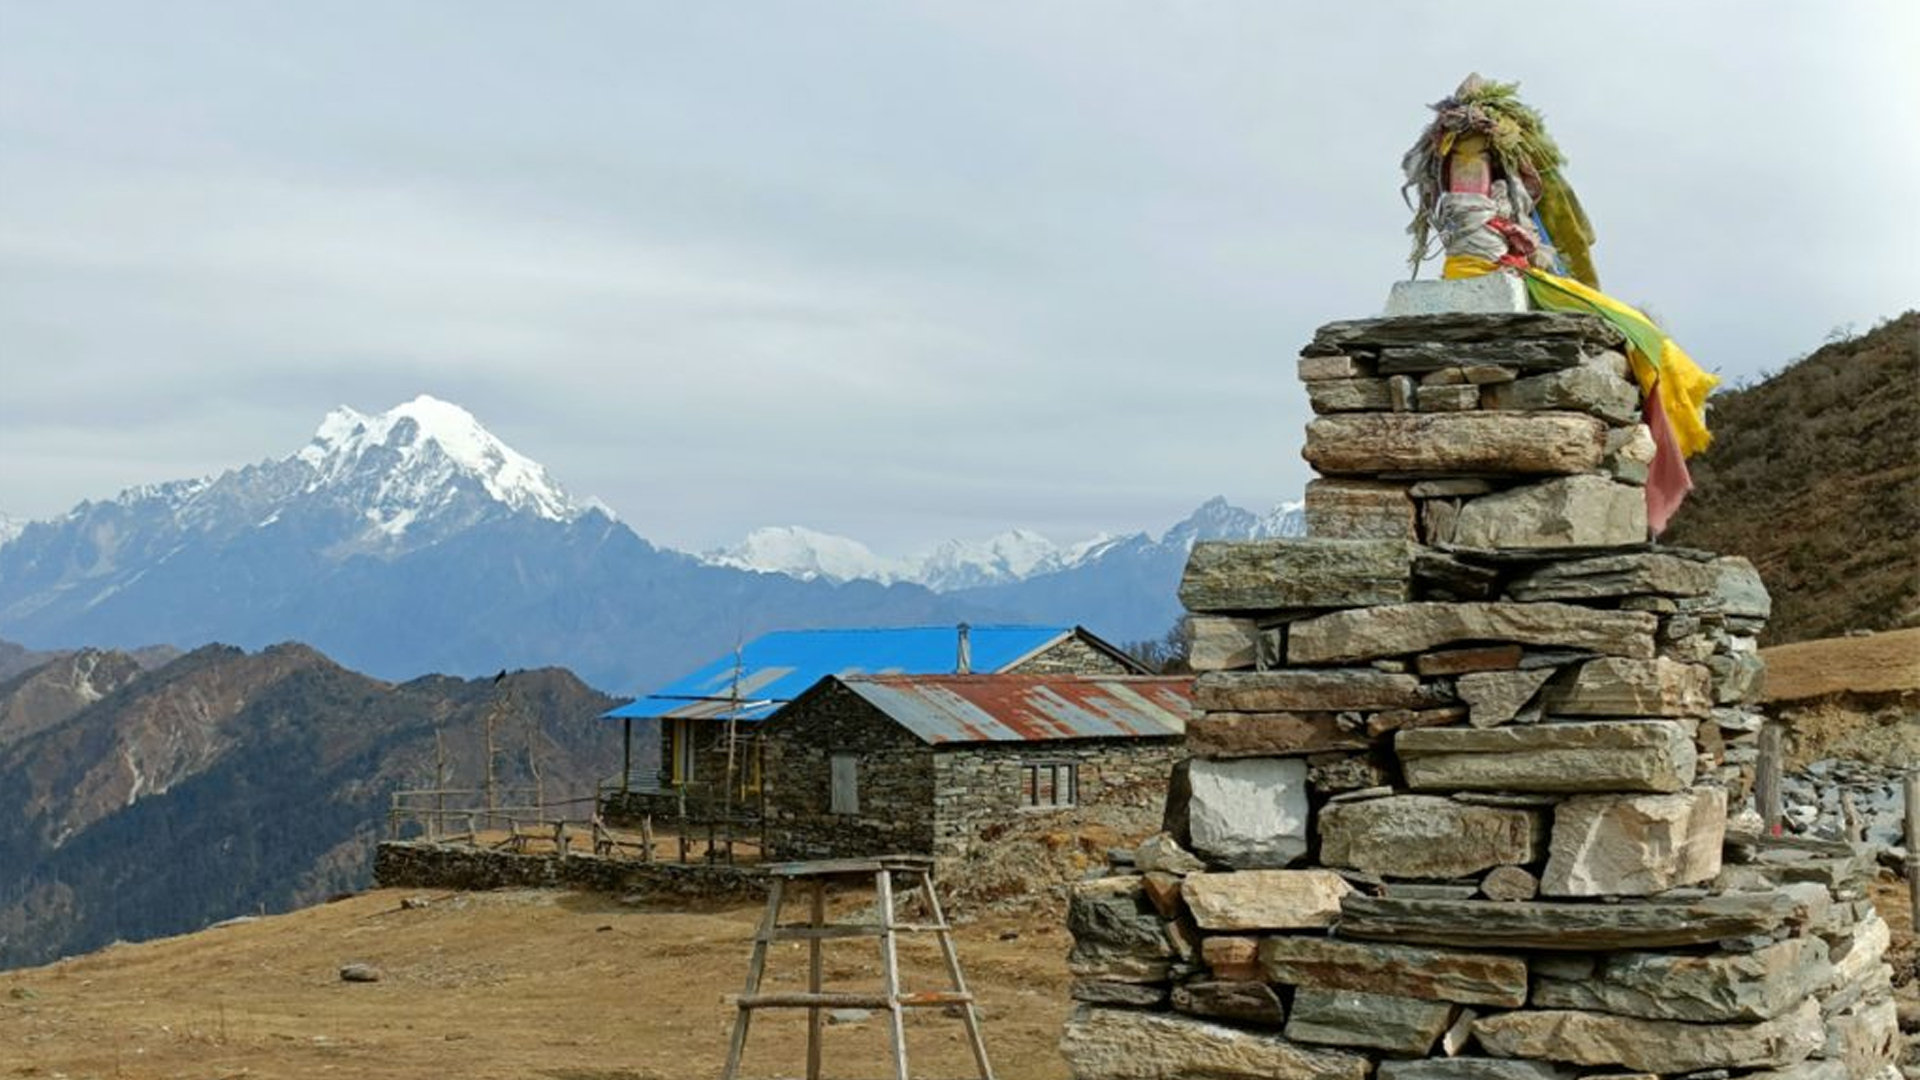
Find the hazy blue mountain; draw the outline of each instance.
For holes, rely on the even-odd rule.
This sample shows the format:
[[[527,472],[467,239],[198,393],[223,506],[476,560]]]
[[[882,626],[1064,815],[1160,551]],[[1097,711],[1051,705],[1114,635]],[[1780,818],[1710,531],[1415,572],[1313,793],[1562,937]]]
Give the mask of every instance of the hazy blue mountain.
[[[460,407],[424,396],[377,415],[338,408],[298,452],[210,477],[131,489],[113,499],[84,502],[59,519],[26,523],[0,550],[0,634],[33,650],[225,643],[252,650],[289,639],[306,643],[354,670],[394,681],[437,670],[472,676],[509,668],[560,665],[611,693],[641,693],[768,629],[1004,621],[1078,623],[1115,642],[1159,638],[1179,613],[1174,593],[1187,550],[1196,538],[1261,536],[1297,530],[1298,514],[1285,506],[1262,518],[1215,498],[1157,538],[1143,533],[1060,546],[1018,529],[980,542],[948,541],[902,574],[897,561],[861,559],[862,545],[795,528],[762,531],[759,545],[702,558],[654,547],[598,503],[574,497],[540,465],[502,443]]]

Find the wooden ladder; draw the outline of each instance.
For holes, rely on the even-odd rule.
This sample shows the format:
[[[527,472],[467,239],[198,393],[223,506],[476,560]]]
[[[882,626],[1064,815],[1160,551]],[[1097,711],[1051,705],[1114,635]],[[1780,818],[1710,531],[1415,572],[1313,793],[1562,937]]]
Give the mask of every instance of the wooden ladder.
[[[754,1010],[769,1008],[806,1008],[808,1017],[806,1080],[821,1080],[823,1010],[835,1008],[884,1009],[887,1013],[894,1080],[909,1080],[904,1029],[904,1009],[926,1007],[958,1008],[981,1080],[993,1080],[972,993],[968,992],[951,935],[932,883],[932,860],[912,856],[884,857],[775,864],[762,868],[771,881],[767,907],[754,939],[746,985],[736,1004],[738,1009],[723,1080],[737,1080]],[[823,988],[823,944],[827,939],[878,938],[883,989],[879,994],[826,992]],[[952,983],[950,991],[904,992],[901,987],[896,947],[898,933],[935,933]],[[810,955],[807,992],[763,993],[760,989],[770,945],[780,941],[806,941]],[[833,881],[868,882],[875,888],[877,923],[827,923],[826,888]],[[895,920],[893,877],[902,877],[907,894],[919,890],[927,923],[900,923]],[[810,889],[809,919],[804,923],[782,924],[778,920],[789,886],[797,891],[803,884]]]

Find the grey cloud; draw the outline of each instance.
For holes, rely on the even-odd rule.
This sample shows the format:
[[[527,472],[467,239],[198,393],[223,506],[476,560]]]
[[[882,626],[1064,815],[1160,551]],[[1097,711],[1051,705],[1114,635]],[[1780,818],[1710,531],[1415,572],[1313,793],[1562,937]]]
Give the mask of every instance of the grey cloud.
[[[424,391],[459,402],[577,491],[602,496],[648,537],[696,548],[727,542],[754,524],[794,523],[857,535],[885,551],[1022,524],[1059,536],[1161,526],[1215,492],[1261,507],[1301,489],[1298,433],[1307,413],[1289,359],[1318,322],[1372,311],[1405,259],[1396,161],[1433,101],[1470,68],[1523,81],[1564,145],[1600,232],[1601,274],[1624,298],[1654,305],[1702,364],[1738,380],[1813,346],[1836,324],[1864,327],[1920,298],[1908,184],[1920,165],[1902,105],[1919,97],[1916,17],[1907,5],[1633,4],[1507,12],[1416,4],[1310,6],[1249,3],[570,5],[540,11],[494,3],[170,4],[8,5],[0,59],[0,352],[10,384],[0,403],[0,512],[39,517],[175,467],[193,474],[295,449],[334,404],[376,411]]]

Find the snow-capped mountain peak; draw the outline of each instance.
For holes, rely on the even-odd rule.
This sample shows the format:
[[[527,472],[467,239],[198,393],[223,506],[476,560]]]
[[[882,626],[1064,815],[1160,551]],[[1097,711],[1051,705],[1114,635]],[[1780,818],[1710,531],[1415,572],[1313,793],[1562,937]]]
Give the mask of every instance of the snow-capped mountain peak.
[[[489,497],[513,510],[560,522],[573,522],[593,507],[572,497],[536,462],[515,451],[485,429],[473,415],[457,405],[424,394],[383,413],[369,416],[344,405],[327,414],[311,442],[294,456],[315,471],[307,491],[371,484],[374,490],[366,492],[368,517],[385,532],[399,535],[411,522],[448,498],[450,486],[463,476],[477,481]]]
[[[857,540],[795,526],[772,526],[755,529],[738,545],[705,553],[702,559],[709,564],[765,573],[778,573],[806,580],[824,578],[835,581],[862,579],[889,583],[905,579],[909,568],[900,560],[882,557]]]
[[[915,561],[919,567],[912,580],[939,591],[1017,580],[1059,568],[1063,565],[1065,552],[1059,545],[1032,530],[1015,528],[981,541],[948,540]]]
[[[0,547],[4,545],[18,535],[24,527],[24,523],[18,522],[4,514],[0,514]]]
[[[1121,549],[1155,548],[1186,551],[1198,540],[1261,538],[1305,534],[1300,502],[1285,502],[1260,516],[1215,496],[1165,532],[1158,541],[1143,532],[1118,537],[1105,533],[1065,546],[1031,530],[1017,527],[982,540],[947,539],[924,554],[901,558],[879,554],[858,540],[796,526],[775,526],[756,529],[740,544],[701,555],[707,564],[808,579],[851,580],[917,584],[942,592],[1009,584],[1094,563]]]

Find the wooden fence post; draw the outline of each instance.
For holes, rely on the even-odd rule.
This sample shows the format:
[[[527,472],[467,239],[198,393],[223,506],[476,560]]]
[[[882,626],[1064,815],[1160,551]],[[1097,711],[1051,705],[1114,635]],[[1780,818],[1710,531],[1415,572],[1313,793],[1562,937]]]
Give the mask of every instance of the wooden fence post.
[[[1907,771],[1904,780],[1904,840],[1907,853],[1906,864],[1910,894],[1910,915],[1914,926],[1920,927],[1920,766]]]
[[[1755,779],[1756,801],[1763,820],[1763,835],[1772,837],[1781,835],[1783,733],[1777,720],[1768,719],[1760,730],[1759,753]]]

